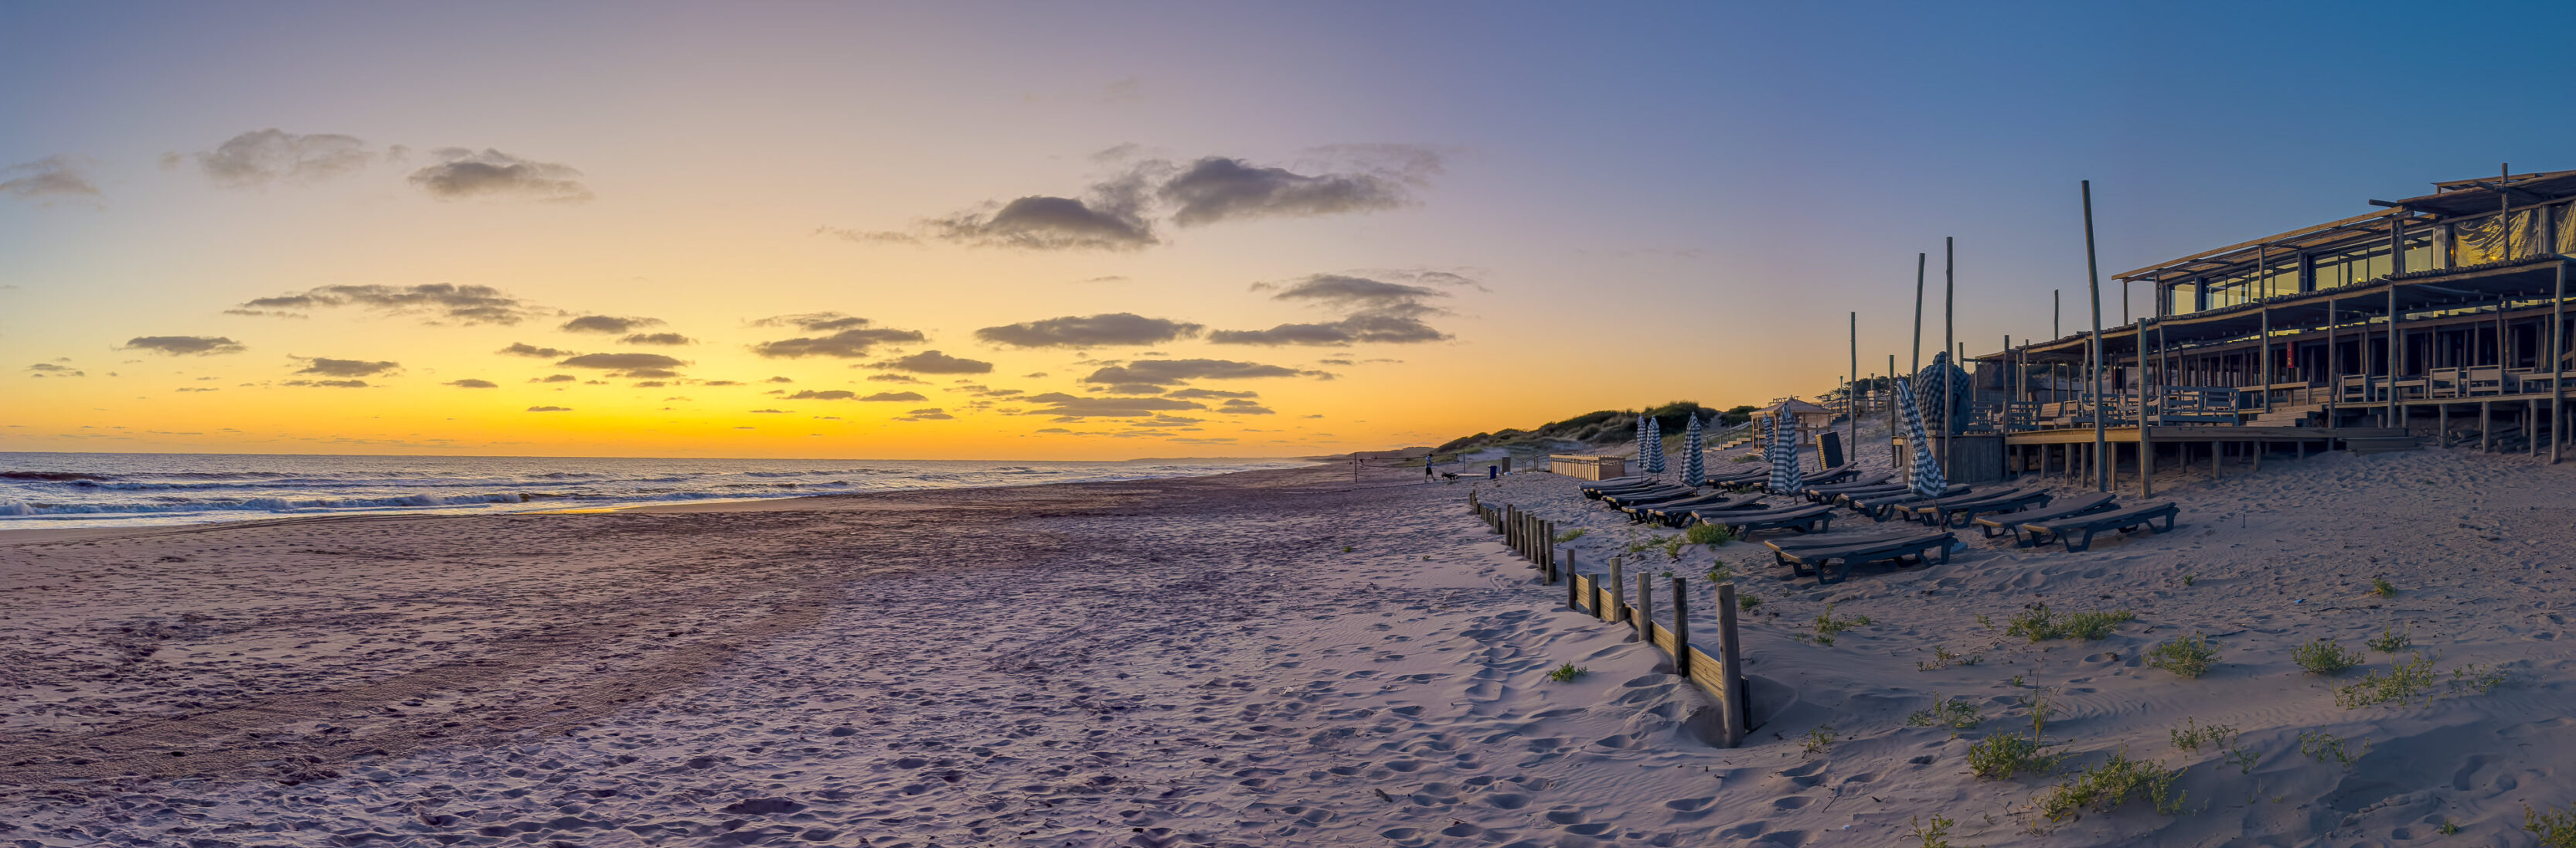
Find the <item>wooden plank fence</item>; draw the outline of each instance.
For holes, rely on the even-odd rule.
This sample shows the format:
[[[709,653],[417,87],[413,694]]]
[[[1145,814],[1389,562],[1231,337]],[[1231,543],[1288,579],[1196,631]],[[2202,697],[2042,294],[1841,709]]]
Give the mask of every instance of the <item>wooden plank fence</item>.
[[[1563,567],[1559,566],[1555,523],[1508,504],[1497,506],[1485,503],[1472,491],[1468,499],[1469,510],[1493,532],[1503,535],[1506,547],[1532,564],[1545,584],[1565,583],[1567,607],[1634,630],[1637,637],[1673,658],[1673,673],[1684,676],[1721,706],[1723,747],[1739,747],[1752,725],[1748,687],[1743,676],[1737,628],[1737,592],[1733,582],[1717,584],[1718,650],[1713,654],[1690,642],[1687,579],[1670,577],[1671,626],[1656,621],[1652,576],[1636,575],[1637,602],[1631,605],[1626,597],[1620,560],[1613,558],[1606,574],[1585,574],[1578,572],[1569,549]]]

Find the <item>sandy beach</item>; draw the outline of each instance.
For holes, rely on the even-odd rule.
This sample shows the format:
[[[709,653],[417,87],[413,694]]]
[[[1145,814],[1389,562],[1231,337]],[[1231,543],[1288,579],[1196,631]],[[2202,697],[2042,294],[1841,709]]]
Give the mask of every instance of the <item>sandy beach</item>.
[[[1327,466],[1190,479],[941,491],[569,515],[329,518],[0,541],[0,845],[315,845],[1908,845],[1938,816],[1957,845],[2537,845],[2522,816],[2576,802],[2576,780],[2559,764],[2576,739],[2565,628],[2576,517],[2568,470],[2513,457],[2429,450],[2369,457],[2333,454],[2167,485],[2185,512],[2177,533],[2101,541],[2083,554],[1971,538],[1948,566],[1861,569],[1839,586],[1792,579],[1746,542],[1633,564],[1697,578],[1722,560],[1760,603],[1743,621],[1758,724],[1743,749],[1710,748],[1687,719],[1710,705],[1625,632],[1574,612],[1467,514],[1468,491],[1556,518],[1587,569],[1645,535],[1550,473],[1427,485],[1418,473]],[[2032,805],[2070,775],[2118,751],[2180,771],[2175,813],[2140,800],[2052,820]],[[1970,745],[2028,729],[2032,698],[2050,705],[2044,739],[2067,757],[2048,773],[1988,781],[1969,773]],[[2342,707],[2334,691],[2421,652],[2447,685],[2405,703]],[[2136,614],[2102,640],[2008,637],[2006,623],[2033,605]],[[2197,632],[2218,646],[2216,665],[2196,679],[2146,665],[2149,648]],[[2362,654],[2364,664],[2329,679],[2301,671],[2292,651],[2321,637]],[[1909,724],[1938,694],[1975,710],[1963,728]],[[2227,740],[2179,750],[2172,729],[2213,724],[2236,730]],[[1818,645],[1814,617],[1871,619]],[[2363,647],[2394,625],[2413,642],[2393,655]],[[1569,662],[1587,673],[1561,683],[1547,673]],[[1864,433],[1862,461],[1886,462]]]

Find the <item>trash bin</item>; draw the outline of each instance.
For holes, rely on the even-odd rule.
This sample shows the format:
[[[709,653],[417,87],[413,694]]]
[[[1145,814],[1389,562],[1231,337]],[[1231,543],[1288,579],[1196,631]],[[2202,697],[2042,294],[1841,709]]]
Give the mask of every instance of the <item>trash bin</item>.
[[[1488,472],[1489,480],[1494,480],[1498,479],[1500,466],[1496,465],[1488,465]]]

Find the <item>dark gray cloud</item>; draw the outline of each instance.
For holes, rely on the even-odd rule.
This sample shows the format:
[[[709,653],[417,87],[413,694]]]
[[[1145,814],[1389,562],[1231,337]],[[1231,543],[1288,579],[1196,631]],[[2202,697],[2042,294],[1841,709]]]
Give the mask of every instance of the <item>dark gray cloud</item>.
[[[399,364],[391,361],[372,361],[330,358],[326,357],[294,357],[307,365],[294,373],[333,377],[355,377],[376,376],[399,370]]]
[[[934,349],[867,366],[873,369],[930,374],[975,374],[992,372],[994,365],[989,362],[950,356]]]
[[[587,332],[609,334],[628,333],[639,328],[664,324],[660,319],[645,317],[627,317],[600,315],[586,315],[572,318],[558,328],[570,332]]]
[[[870,375],[865,378],[870,381],[909,384],[926,385],[927,381],[904,374],[885,373],[881,374]]]
[[[1307,176],[1281,168],[1253,166],[1238,158],[1204,157],[1158,188],[1157,197],[1175,206],[1173,223],[1189,227],[1224,220],[1269,217],[1306,217],[1392,209],[1411,201],[1411,186],[1399,175],[1371,173],[1330,173]]]
[[[525,343],[514,343],[496,352],[501,354],[542,358],[557,358],[577,355],[572,351],[554,348],[533,346]]]
[[[767,383],[793,383],[794,379],[782,376],[774,376],[761,381]]]
[[[858,400],[865,401],[893,402],[904,401],[918,402],[927,400],[927,397],[917,392],[909,391],[899,392],[881,392],[858,398]]]
[[[1305,376],[1331,379],[1329,372],[1300,370],[1275,365],[1215,359],[1175,359],[1171,360],[1142,360],[1119,366],[1102,367],[1082,379],[1084,383],[1163,387],[1198,379],[1236,379]]]
[[[925,408],[912,410],[903,416],[899,416],[893,419],[899,421],[953,420],[954,416],[946,413],[943,408]]]
[[[145,350],[171,355],[207,355],[237,353],[247,350],[245,346],[227,337],[183,336],[148,336],[129,339],[120,349]]]
[[[1150,418],[1169,411],[1188,410],[1204,410],[1205,406],[1194,402],[1164,398],[1145,397],[1140,398],[1087,397],[1052,392],[1029,396],[1026,400],[1042,407],[1025,410],[1022,414],[1056,416],[1060,421],[1088,417]]]
[[[460,323],[510,325],[545,312],[492,286],[438,283],[407,286],[367,285],[327,285],[302,292],[250,300],[227,312],[231,314],[278,316],[299,316],[318,308],[354,307],[390,314],[424,314]]]
[[[1199,388],[1186,388],[1165,393],[1165,397],[1188,399],[1246,399],[1258,397],[1258,393],[1250,391],[1229,391]]]
[[[26,370],[32,372],[34,377],[81,377],[86,376],[85,372],[67,366],[51,363],[38,363],[29,366]]]
[[[873,327],[868,319],[831,312],[771,317],[753,323],[763,326],[793,326],[811,332],[828,334],[792,338],[755,344],[751,349],[761,356],[775,358],[800,358],[808,356],[822,356],[838,358],[864,358],[880,345],[921,342],[927,337],[918,331]]]
[[[1445,341],[1454,337],[1425,324],[1423,317],[1447,312],[1428,301],[1452,296],[1442,289],[1349,275],[1317,274],[1286,284],[1257,283],[1253,289],[1274,291],[1273,300],[1307,303],[1345,313],[1341,320],[1313,323],[1284,323],[1265,330],[1219,330],[1208,334],[1211,343],[1262,345],[1345,345],[1363,343],[1407,344]],[[1411,277],[1456,286],[1476,286],[1473,280],[1446,272],[1415,272]]]
[[[675,358],[658,354],[640,353],[595,353],[569,357],[557,363],[558,366],[608,370],[635,371],[641,369],[669,369],[683,366],[689,363]]]
[[[371,385],[364,380],[354,379],[340,379],[306,380],[299,379],[284,381],[280,385],[299,387],[358,388],[367,388]]]
[[[436,199],[445,200],[479,197],[532,200],[550,202],[581,202],[594,198],[590,191],[580,180],[581,172],[567,165],[526,160],[489,148],[479,151],[463,148],[442,148],[430,152],[439,162],[413,172],[408,179]]]
[[[929,233],[935,238],[969,245],[1037,250],[1134,250],[1160,243],[1151,226],[1134,204],[1098,198],[1082,199],[1033,195],[1016,199],[993,209],[967,212],[928,222]]]
[[[1224,414],[1253,415],[1273,415],[1275,411],[1261,405],[1256,401],[1241,399],[1230,399],[1213,411]]]
[[[627,344],[678,346],[694,344],[695,340],[677,333],[664,332],[644,334],[645,333],[632,334],[622,337],[620,341]]]
[[[1153,345],[1193,336],[1204,329],[1202,325],[1121,312],[1082,316],[1067,316],[979,329],[974,333],[978,339],[988,343],[1024,347],[1076,347]]]
[[[0,168],[0,176],[10,176],[5,180],[0,180],[0,193],[26,200],[44,203],[61,198],[99,198],[103,193],[85,174],[90,161],[85,157],[58,155]]]
[[[551,383],[576,382],[580,378],[569,374],[554,374],[539,378],[530,378],[529,383]]]
[[[535,413],[558,412],[572,411],[571,408],[558,406],[531,406],[526,409],[527,412]]]
[[[220,144],[214,151],[193,154],[200,169],[211,181],[227,187],[258,188],[275,181],[314,182],[358,171],[366,167],[376,156],[358,137],[336,134],[294,134],[272,128],[242,133]]]
[[[447,385],[462,388],[485,389],[497,388],[497,384],[487,380],[467,378],[443,383]]]

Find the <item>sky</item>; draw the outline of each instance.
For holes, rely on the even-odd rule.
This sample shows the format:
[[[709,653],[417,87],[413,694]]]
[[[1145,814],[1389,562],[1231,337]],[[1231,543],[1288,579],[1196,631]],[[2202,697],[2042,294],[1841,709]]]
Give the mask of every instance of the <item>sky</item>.
[[[2575,167],[2576,93],[2550,50],[2481,48],[2576,24],[2570,7],[2397,4],[1005,4],[276,4],[1,5],[0,218],[0,450],[39,451],[1033,459],[1300,455],[1437,443],[1461,435],[1683,399],[1725,407],[1832,390],[1850,367],[1847,323],[1856,312],[1863,374],[1910,362],[1916,254],[1931,254],[1925,356],[1941,346],[1944,238],[1955,238],[1956,336],[1974,354],[2051,331],[2050,292],[2063,292],[2065,332],[2090,325],[2079,181],[2092,180],[2106,324],[2123,320],[2114,272],[2360,212],[2449,178]]]

